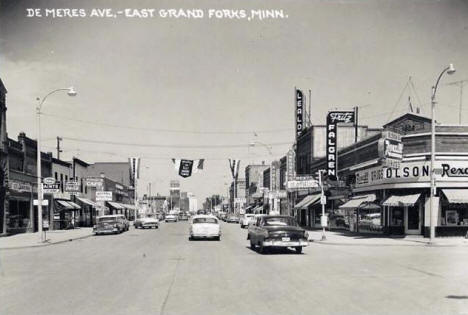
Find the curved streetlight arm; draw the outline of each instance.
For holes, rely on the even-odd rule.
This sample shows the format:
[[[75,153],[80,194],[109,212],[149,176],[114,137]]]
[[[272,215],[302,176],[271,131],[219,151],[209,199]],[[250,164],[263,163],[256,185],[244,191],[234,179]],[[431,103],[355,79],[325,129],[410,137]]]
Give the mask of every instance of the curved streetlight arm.
[[[42,106],[46,99],[51,95],[57,92],[62,91],[67,91],[69,92],[73,90],[73,88],[71,87],[69,88],[61,88],[54,90],[50,92],[41,99],[38,98],[37,100],[40,101],[40,102],[37,107],[38,114],[39,113],[40,113]]]
[[[448,67],[444,69],[440,74],[437,80],[435,85],[433,86],[432,91],[432,99],[436,98],[435,97],[435,96],[439,82],[444,73],[450,68]]]

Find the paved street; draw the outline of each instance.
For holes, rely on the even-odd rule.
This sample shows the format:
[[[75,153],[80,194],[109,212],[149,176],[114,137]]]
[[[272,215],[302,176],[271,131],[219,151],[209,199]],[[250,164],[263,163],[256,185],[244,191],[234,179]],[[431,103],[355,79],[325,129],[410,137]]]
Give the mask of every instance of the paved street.
[[[0,251],[0,314],[351,314],[355,313],[382,314],[468,314],[468,276],[466,271],[467,247],[361,246],[344,246],[313,243],[300,255],[290,252],[277,252],[261,255],[249,249],[245,230],[241,230],[238,224],[222,224],[222,241],[188,241],[188,222],[162,224],[159,230],[134,230],[118,235],[93,237],[45,247]]]

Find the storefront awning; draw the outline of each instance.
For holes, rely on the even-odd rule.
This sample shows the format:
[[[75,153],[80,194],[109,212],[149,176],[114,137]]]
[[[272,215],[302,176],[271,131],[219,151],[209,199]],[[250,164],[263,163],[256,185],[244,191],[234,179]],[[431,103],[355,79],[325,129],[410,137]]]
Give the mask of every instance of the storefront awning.
[[[130,210],[136,210],[136,207],[134,205],[128,204],[120,204],[122,207]]]
[[[449,203],[468,204],[468,189],[442,189],[442,191],[447,198],[449,202]]]
[[[59,206],[60,210],[72,210],[70,211],[78,210],[81,208],[79,207],[74,207],[76,206],[72,205],[72,202],[63,200],[55,200],[55,201]]]
[[[263,210],[263,205],[262,206],[258,206],[252,210],[254,211],[252,212],[262,212]]]
[[[299,209],[306,208],[313,203],[319,200],[320,198],[320,194],[315,194],[313,195],[308,195],[297,204],[293,207],[296,209]]]
[[[76,199],[80,202],[87,205],[94,207],[98,207],[98,205],[94,202],[86,198],[77,197]]]
[[[397,207],[408,206],[414,206],[421,194],[420,193],[416,194],[415,194],[399,196],[395,195],[391,196],[382,203],[383,206]]]
[[[66,202],[69,203],[73,208],[79,210],[77,209],[82,209],[80,208],[82,207],[77,204],[73,202],[69,201]]]
[[[107,201],[107,202],[112,208],[120,210],[120,209],[124,209],[124,207],[122,207],[119,203],[115,202],[113,202]]]
[[[351,197],[353,198],[342,205],[338,207],[341,209],[353,209],[357,208],[363,203],[367,203],[372,202],[376,200],[376,195],[374,194],[370,194],[366,195],[362,195]]]

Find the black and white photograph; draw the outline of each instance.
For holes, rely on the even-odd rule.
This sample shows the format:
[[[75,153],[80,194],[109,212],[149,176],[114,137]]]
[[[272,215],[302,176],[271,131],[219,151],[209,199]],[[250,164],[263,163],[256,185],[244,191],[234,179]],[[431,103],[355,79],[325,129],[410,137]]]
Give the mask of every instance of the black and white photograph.
[[[435,314],[468,314],[468,0],[0,0],[0,315],[156,314],[161,315]]]

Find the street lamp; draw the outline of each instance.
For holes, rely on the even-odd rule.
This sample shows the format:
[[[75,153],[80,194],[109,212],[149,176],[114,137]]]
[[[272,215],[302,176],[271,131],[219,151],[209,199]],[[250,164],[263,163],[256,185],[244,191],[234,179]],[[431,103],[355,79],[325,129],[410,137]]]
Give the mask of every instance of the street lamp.
[[[50,92],[41,99],[39,98],[35,99],[39,102],[36,108],[37,120],[37,179],[37,183],[38,189],[37,187],[38,201],[38,230],[40,235],[41,241],[44,241],[42,217],[42,209],[43,193],[41,176],[41,143],[40,139],[41,137],[40,122],[41,112],[42,106],[47,98],[51,95],[57,92],[62,91],[66,91],[69,96],[76,96],[77,94],[76,90],[72,87],[67,88],[62,88],[54,90]]]
[[[440,80],[444,73],[453,74],[455,71],[453,64],[449,64],[440,74],[437,79],[436,84],[432,87],[431,104],[431,157],[430,188],[430,242],[432,243],[435,236],[435,230],[433,214],[434,212],[435,184],[434,164],[435,160],[435,112],[436,98],[435,100],[438,85]]]

